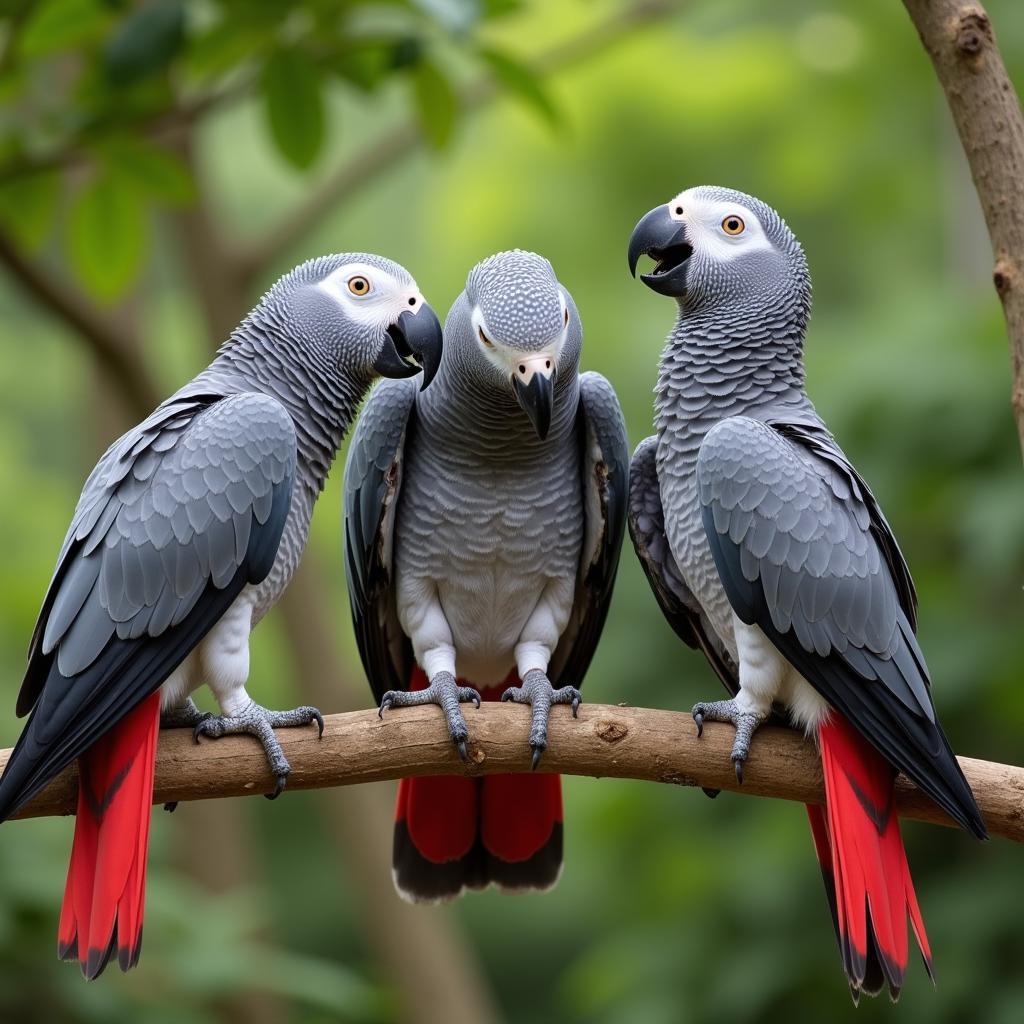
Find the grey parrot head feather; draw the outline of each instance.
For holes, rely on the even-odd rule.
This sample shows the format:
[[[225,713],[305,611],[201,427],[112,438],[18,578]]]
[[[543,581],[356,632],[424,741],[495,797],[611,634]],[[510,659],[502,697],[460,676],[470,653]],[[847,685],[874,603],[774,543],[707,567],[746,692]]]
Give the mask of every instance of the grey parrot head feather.
[[[462,386],[469,385],[500,405],[517,403],[526,413],[539,436],[544,438],[563,395],[575,384],[582,341],[582,328],[571,294],[561,285],[549,261],[532,252],[513,250],[493,255],[477,264],[469,273],[465,289],[452,306],[445,323],[445,373]]]
[[[320,374],[340,375],[357,384],[367,384],[375,375],[412,376],[424,367],[425,387],[441,359],[441,334],[437,319],[408,270],[391,260],[369,253],[341,253],[314,258],[293,269],[273,284],[225,346],[227,350],[238,344],[249,348],[254,339],[261,339],[273,349],[272,358],[289,362],[296,360]]]
[[[633,273],[641,256],[648,255],[656,262],[654,268],[640,278],[653,290],[678,299],[682,313],[724,312],[766,305],[787,305],[804,324],[809,314],[811,282],[803,249],[781,216],[761,200],[736,190],[715,186],[699,186],[684,190],[669,202],[650,211],[637,225],[630,240],[629,261]]]

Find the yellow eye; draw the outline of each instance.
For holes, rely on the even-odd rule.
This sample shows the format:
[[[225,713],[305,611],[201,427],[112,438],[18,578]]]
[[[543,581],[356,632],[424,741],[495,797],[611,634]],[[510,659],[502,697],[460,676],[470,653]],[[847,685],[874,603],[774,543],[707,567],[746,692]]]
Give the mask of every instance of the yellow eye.
[[[478,327],[478,333],[480,340],[485,346],[489,347],[493,347],[493,342],[487,337],[482,328]]]
[[[724,232],[731,236],[736,236],[741,234],[745,229],[744,221],[738,215],[729,215],[723,220],[721,225]]]
[[[365,296],[370,290],[370,283],[366,277],[362,276],[354,276],[346,282],[351,293],[357,296]]]

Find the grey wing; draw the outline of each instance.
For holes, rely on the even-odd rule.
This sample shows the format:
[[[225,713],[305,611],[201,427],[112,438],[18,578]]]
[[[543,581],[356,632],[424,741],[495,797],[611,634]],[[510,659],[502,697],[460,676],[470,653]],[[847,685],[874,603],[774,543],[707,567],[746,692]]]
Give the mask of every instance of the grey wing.
[[[344,476],[344,535],[348,589],[358,650],[372,691],[379,702],[388,689],[406,689],[414,661],[410,642],[399,625],[393,581],[393,558],[395,521],[402,477],[402,465],[407,434],[414,423],[417,385],[407,380],[382,381],[371,394],[360,417],[349,448]]]
[[[607,380],[598,373],[588,372],[580,376],[580,400],[577,429],[581,448],[584,538],[575,599],[568,624],[552,657],[551,675],[554,685],[581,686],[599,641],[611,602],[625,526],[628,491],[629,450],[625,423],[616,394]]]
[[[262,395],[238,395],[223,400],[174,398],[109,449],[87,483],[65,542],[30,645],[29,662],[18,702],[18,713],[32,712],[0,783],[0,819],[7,816],[144,698],[155,691],[216,622],[245,585],[261,582],[273,565],[290,504],[297,450],[292,420],[279,402]]]
[[[682,577],[670,549],[664,526],[664,516],[656,463],[657,437],[652,435],[638,445],[630,463],[628,526],[635,551],[663,615],[676,634],[690,647],[703,653],[716,674],[729,691],[734,694],[738,691],[738,673],[734,661],[711,626],[699,604]]]
[[[771,425],[742,416],[719,422],[705,437],[698,456],[697,477],[704,524],[717,569],[733,609],[742,622],[757,624],[798,672],[896,767],[902,770],[966,829],[983,836],[984,827],[970,790],[934,714],[926,665],[914,633],[912,591],[903,579],[905,565],[890,562],[896,544],[875,503],[834,442],[828,456],[803,442],[806,426]]]

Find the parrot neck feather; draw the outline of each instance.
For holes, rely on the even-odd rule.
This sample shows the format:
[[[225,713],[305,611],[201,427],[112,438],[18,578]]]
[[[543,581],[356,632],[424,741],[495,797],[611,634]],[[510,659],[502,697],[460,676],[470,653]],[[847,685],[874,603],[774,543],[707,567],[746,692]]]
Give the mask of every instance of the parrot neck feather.
[[[675,448],[695,460],[698,446],[710,427],[724,418],[779,406],[804,406],[810,403],[804,392],[803,342],[809,310],[809,298],[790,293],[778,296],[774,302],[731,309],[727,317],[723,310],[690,310],[682,303],[676,325],[669,336],[660,361],[655,403],[656,421],[659,435],[673,437]]]
[[[255,323],[250,319],[238,328],[205,373],[228,392],[257,391],[277,399],[291,415],[297,435],[299,483],[317,495],[322,490],[341,443],[371,382],[368,376],[350,374],[335,366],[319,365],[314,351],[286,335]]]

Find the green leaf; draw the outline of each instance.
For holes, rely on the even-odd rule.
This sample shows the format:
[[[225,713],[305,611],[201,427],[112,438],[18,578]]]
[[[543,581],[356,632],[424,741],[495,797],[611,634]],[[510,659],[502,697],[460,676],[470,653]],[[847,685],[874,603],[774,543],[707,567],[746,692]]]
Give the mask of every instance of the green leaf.
[[[239,24],[233,20],[215,25],[200,36],[190,36],[186,62],[189,72],[201,81],[211,80],[225,74],[255,56],[260,56],[269,49],[273,36],[271,31],[262,27],[251,27]]]
[[[112,300],[122,293],[136,278],[146,246],[146,209],[137,192],[121,174],[108,171],[97,177],[77,195],[69,217],[66,242],[69,260],[77,276],[85,288],[102,300]]]
[[[384,80],[393,66],[393,47],[390,40],[382,39],[354,40],[329,66],[338,75],[366,92],[374,91]]]
[[[126,136],[105,141],[100,148],[101,155],[109,166],[129,179],[142,192],[154,199],[172,205],[185,205],[194,198],[194,184],[184,163],[177,155],[134,137]]]
[[[552,125],[557,125],[560,120],[559,111],[536,75],[531,69],[520,61],[499,50],[484,47],[479,50],[479,55],[489,66],[494,76],[504,88],[529,104]]]
[[[164,68],[180,48],[184,38],[184,11],[181,0],[150,0],[133,10],[119,25],[106,45],[104,57],[108,77],[115,84],[128,84]]]
[[[279,51],[270,58],[264,69],[262,87],[266,114],[271,134],[279,151],[286,160],[297,168],[304,169],[312,164],[320,151],[324,135],[324,112],[319,73],[310,60],[290,51]]]
[[[35,7],[18,36],[18,46],[23,57],[32,58],[75,47],[99,37],[105,29],[108,22],[108,15],[102,4],[94,0],[46,0]]]
[[[424,135],[430,145],[439,149],[448,143],[454,129],[458,108],[457,98],[447,77],[431,62],[422,59],[412,71],[412,79],[415,104]]]
[[[46,240],[53,222],[59,186],[57,173],[35,173],[7,181],[0,188],[0,221],[15,237],[21,244],[31,250],[36,249]]]

